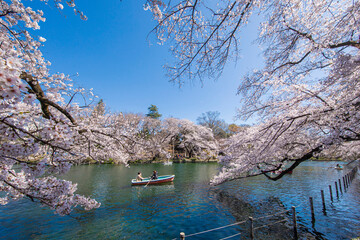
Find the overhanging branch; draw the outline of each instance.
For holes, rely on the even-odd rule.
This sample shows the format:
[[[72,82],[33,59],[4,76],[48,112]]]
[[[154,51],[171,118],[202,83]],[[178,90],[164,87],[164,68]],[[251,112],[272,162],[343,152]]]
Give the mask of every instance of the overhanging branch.
[[[33,78],[34,77],[24,72],[20,75],[20,78],[27,82],[31,89],[29,89],[29,93],[34,93],[39,101],[40,102],[43,115],[46,119],[51,119],[52,115],[49,109],[49,105],[53,107],[63,114],[70,120],[72,124],[77,125],[77,124],[75,120],[68,111],[56,103],[46,98],[45,94],[37,80]]]

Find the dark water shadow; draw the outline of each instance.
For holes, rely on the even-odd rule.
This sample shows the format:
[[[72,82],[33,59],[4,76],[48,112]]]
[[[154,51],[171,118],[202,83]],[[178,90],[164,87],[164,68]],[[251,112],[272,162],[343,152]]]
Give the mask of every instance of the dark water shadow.
[[[286,209],[284,205],[280,199],[276,197],[269,197],[260,202],[254,202],[250,203],[241,199],[234,194],[225,190],[216,189],[211,191],[214,197],[222,206],[228,210],[235,219],[235,222],[247,221],[244,223],[236,226],[236,230],[240,233],[241,239],[247,239],[250,235],[250,224],[249,217],[253,218],[254,235],[255,239],[274,240],[272,239],[284,240],[293,239],[294,235],[293,227],[292,214],[291,210]],[[314,225],[312,229],[310,229],[305,225],[301,223],[302,221],[301,217],[297,217],[298,239],[317,239],[321,240],[326,239],[322,233],[318,232]]]

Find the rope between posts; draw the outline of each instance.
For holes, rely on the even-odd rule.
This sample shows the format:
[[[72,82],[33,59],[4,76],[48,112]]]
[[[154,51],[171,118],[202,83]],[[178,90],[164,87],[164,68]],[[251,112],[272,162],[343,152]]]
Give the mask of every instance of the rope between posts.
[[[241,234],[242,233],[238,233],[224,238],[219,239],[222,240],[223,240],[232,238]]]
[[[305,204],[305,199],[303,202],[296,206],[295,207],[295,208],[299,208],[301,206]]]
[[[255,221],[256,220],[272,217],[275,216],[282,214],[291,212],[293,210],[286,210],[281,212],[280,212],[270,215],[268,215],[252,219]],[[294,208],[297,208],[305,204],[303,201],[302,203],[301,203]]]
[[[187,235],[184,236],[187,237],[188,237],[197,235],[213,231],[221,229],[232,226],[241,224],[247,222],[245,221],[247,220],[235,223],[220,227],[212,229],[207,230],[200,232],[195,233]]]
[[[255,230],[265,227],[273,225],[278,223],[285,222],[288,220],[286,219],[282,220],[279,221],[275,222],[274,222],[270,224],[264,225],[254,228],[254,230]],[[223,240],[232,238],[241,234],[242,233],[238,233],[224,238],[222,238],[218,240]]]
[[[210,232],[221,229],[233,226],[242,224],[248,221],[246,220],[243,221],[227,225],[220,227],[207,230],[200,232],[195,233],[187,235],[184,237],[189,237],[202,234],[205,233]],[[291,210],[286,210],[284,211],[275,213],[275,214],[263,216],[262,217],[254,218],[253,221],[255,221],[261,219],[267,218],[275,216],[282,214],[291,212]],[[273,225],[283,222],[289,221],[287,220],[289,219],[285,219],[270,223],[266,225],[259,226],[253,229],[254,230],[255,230]],[[355,167],[347,174],[351,174],[356,175],[354,174],[360,175],[360,172],[358,171],[359,167]],[[219,239],[221,240],[223,240],[227,239],[240,235],[240,233],[239,233],[223,238]],[[305,200],[298,205],[294,208],[298,208],[303,205],[307,203],[306,202]],[[174,238],[173,240],[177,239],[178,238]],[[350,182],[352,180],[351,178]]]
[[[187,235],[185,235],[185,237],[189,237],[206,233],[229,227],[242,224],[246,222],[248,220],[243,220],[245,221],[238,222],[231,224],[223,226],[216,228],[211,229],[199,232]],[[255,220],[253,221],[266,218],[271,217],[285,213],[291,212],[291,210],[288,210],[280,212],[270,215],[268,215],[261,217],[252,219]],[[280,222],[287,221],[286,219],[284,220],[278,221],[270,224],[261,226],[256,228],[254,228],[254,230],[260,228],[267,226],[269,226]],[[228,238],[222,238],[225,239],[230,238],[238,235],[239,234],[235,234],[235,235],[227,237]],[[296,206],[298,207],[304,204],[305,203],[302,203],[298,205]],[[176,238],[175,238],[171,240],[178,239]]]

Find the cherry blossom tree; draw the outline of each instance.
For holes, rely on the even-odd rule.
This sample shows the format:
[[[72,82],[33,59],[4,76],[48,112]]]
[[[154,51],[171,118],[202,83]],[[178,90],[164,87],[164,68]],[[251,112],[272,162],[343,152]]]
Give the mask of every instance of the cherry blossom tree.
[[[126,122],[121,122],[117,114],[110,113],[105,113],[101,107],[100,111],[98,103],[94,108],[86,108],[76,114],[76,119],[79,119],[77,129],[77,133],[74,137],[73,151],[77,153],[77,158],[73,161],[78,164],[87,163],[122,163],[127,164],[130,152],[127,147],[127,142],[132,136],[132,131],[125,131],[132,128],[126,127]]]
[[[146,9],[152,11],[159,24],[153,30],[161,42],[171,39],[173,44],[171,50],[178,61],[173,65],[167,67],[171,79],[181,85],[188,79],[198,79],[203,82],[206,77],[217,77],[222,71],[227,61],[239,55],[241,30],[254,15],[261,15],[263,20],[259,28],[258,42],[264,50],[264,67],[248,73],[242,79],[237,93],[243,97],[238,113],[239,118],[258,117],[258,125],[245,129],[228,140],[225,151],[227,155],[220,161],[224,169],[211,181],[215,184],[238,178],[262,174],[273,180],[279,179],[287,172],[297,167],[301,162],[336,148],[345,159],[348,155],[359,156],[360,125],[359,120],[360,94],[359,90],[360,58],[359,54],[360,44],[359,1],[303,0],[278,0],[274,1],[246,0],[231,0],[218,2],[195,0],[183,0],[167,2],[148,0]],[[267,173],[282,168],[282,174],[273,177]]]
[[[127,153],[129,154],[128,161],[132,161],[141,160],[149,161],[153,160],[157,158],[161,159],[165,159],[169,157],[167,153],[168,143],[170,138],[172,134],[169,129],[166,129],[163,121],[142,115],[129,113],[131,114],[122,114],[118,116],[118,121],[116,129],[117,133],[114,133],[121,139],[123,139],[122,144],[125,148]]]
[[[96,200],[75,194],[76,184],[54,177],[55,173],[60,174],[66,172],[79,155],[75,150],[75,141],[84,129],[75,116],[81,109],[78,104],[73,104],[72,101],[75,95],[84,93],[84,89],[73,89],[71,80],[64,74],[50,74],[48,66],[51,64],[43,58],[40,47],[47,39],[31,34],[39,28],[39,23],[45,19],[41,10],[36,11],[23,5],[20,0],[1,0],[0,9],[0,143],[0,191],[7,194],[0,199],[0,204],[7,204],[11,199],[15,200],[25,197],[48,206],[60,215],[69,214],[75,206],[82,206],[87,210],[101,206]],[[86,16],[76,9],[74,2],[70,0],[65,3],[85,20]],[[61,0],[57,0],[53,2],[60,11],[64,7]]]
[[[197,125],[190,121],[185,119],[177,119],[171,118],[166,120],[168,125],[165,129],[174,129],[173,131],[172,142],[177,140],[178,144],[178,148],[184,149],[188,157],[196,157],[203,160],[206,160],[217,156],[219,149],[218,141],[214,137],[214,135],[211,129],[205,126]]]
[[[121,143],[120,150],[123,146],[123,152],[127,154],[127,161],[146,160],[150,161],[156,159],[169,159],[173,156],[175,144],[180,148],[185,150],[189,156],[195,156],[204,159],[208,159],[217,155],[218,149],[218,143],[214,137],[213,132],[209,128],[197,125],[190,121],[171,118],[160,120],[149,117],[133,114],[122,114],[117,116],[118,120],[117,125],[113,126],[113,134]]]
[[[162,121],[144,117],[140,118],[136,115],[113,114],[105,111],[105,104],[101,102],[91,109],[89,105],[93,94],[83,89],[75,89],[70,78],[62,73],[50,74],[49,63],[43,58],[40,48],[47,39],[35,35],[41,21],[45,21],[42,10],[35,11],[18,0],[2,0],[0,6],[0,145],[0,191],[6,194],[0,200],[0,204],[6,204],[11,200],[17,200],[24,197],[48,206],[60,215],[69,214],[75,206],[82,206],[87,210],[101,206],[96,200],[76,194],[76,184],[55,177],[55,174],[62,174],[69,170],[72,163],[80,163],[90,159],[99,162],[112,158],[118,163],[126,163],[134,159],[142,159],[146,157],[162,154],[168,157],[167,151],[172,137],[179,134],[179,128],[167,121]],[[87,19],[85,15],[75,8],[74,0],[64,2],[82,19]],[[43,2],[46,4],[52,3],[61,11],[64,7],[61,0]],[[82,95],[83,103],[75,101],[78,95]]]

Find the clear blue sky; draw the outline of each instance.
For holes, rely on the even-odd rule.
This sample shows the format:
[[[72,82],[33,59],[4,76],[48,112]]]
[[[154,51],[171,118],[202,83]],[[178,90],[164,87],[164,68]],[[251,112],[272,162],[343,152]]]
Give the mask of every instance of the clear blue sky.
[[[30,3],[34,8],[39,5],[45,14],[46,22],[40,25],[41,29],[35,33],[47,39],[42,50],[45,58],[52,63],[51,72],[61,72],[71,75],[78,73],[80,75],[73,78],[76,86],[94,89],[95,94],[102,98],[111,112],[123,112],[148,113],[148,107],[152,104],[156,105],[164,118],[170,117],[183,118],[196,122],[196,118],[206,111],[220,111],[220,117],[228,123],[242,124],[242,121],[233,121],[240,99],[236,92],[242,75],[259,64],[259,51],[251,42],[255,38],[257,30],[255,25],[250,25],[243,34],[242,57],[236,64],[232,63],[228,64],[223,74],[217,81],[207,80],[203,86],[199,83],[189,83],[181,89],[167,80],[163,65],[173,60],[166,45],[162,46],[158,45],[154,35],[147,38],[148,34],[156,24],[152,19],[151,13],[143,10],[143,1],[135,0],[113,0],[109,1],[77,0],[77,5],[88,17],[88,21],[82,21],[79,17],[74,15],[71,9],[67,7],[61,12],[54,8],[51,0],[48,7],[36,2]],[[27,6],[30,1],[23,1]]]

